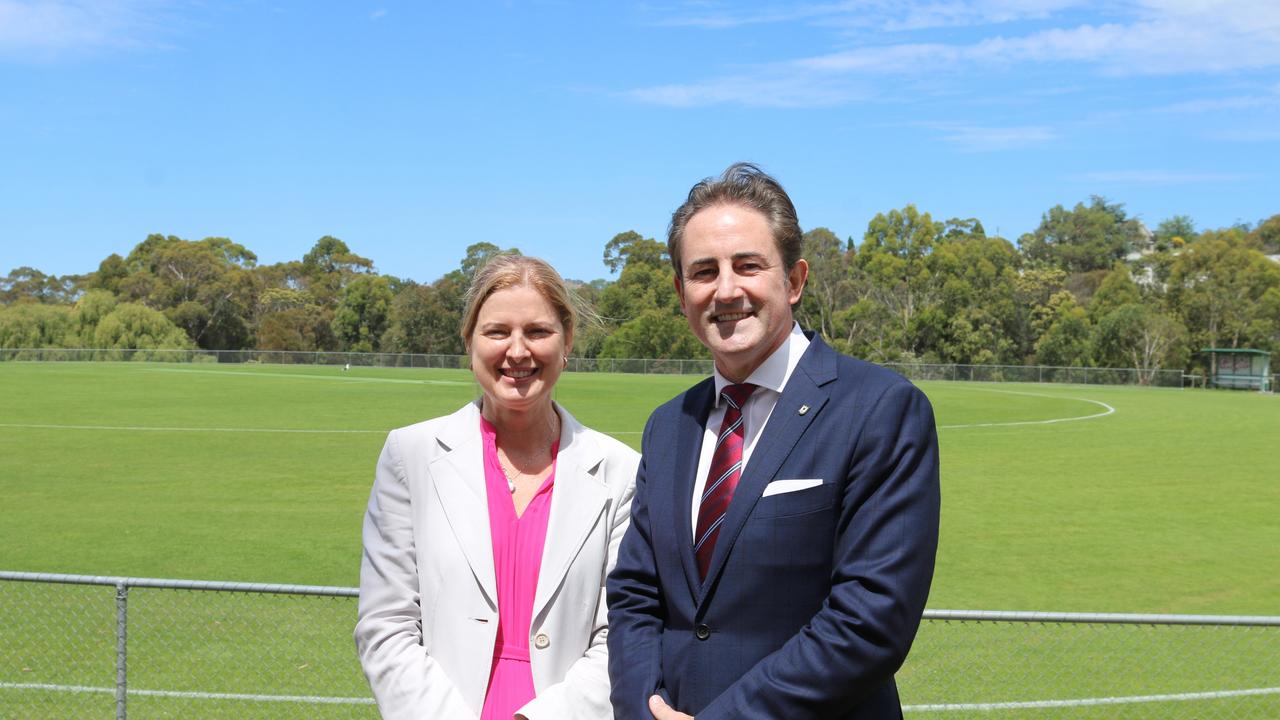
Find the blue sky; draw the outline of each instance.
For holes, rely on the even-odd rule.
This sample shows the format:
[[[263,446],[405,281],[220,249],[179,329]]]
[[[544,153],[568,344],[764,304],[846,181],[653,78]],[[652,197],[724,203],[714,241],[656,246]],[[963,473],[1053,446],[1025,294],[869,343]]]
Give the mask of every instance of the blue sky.
[[[1191,0],[1085,3],[1068,0],[948,0],[797,3],[693,2],[200,2],[196,0],[0,0],[0,273],[27,264],[52,274],[87,272],[111,252],[126,253],[149,233],[231,237],[268,263],[300,258],[322,234],[338,236],[388,274],[429,282],[458,265],[467,245],[484,240],[547,258],[572,279],[608,277],[600,258],[606,241],[625,229],[662,240],[667,220],[692,183],[738,160],[755,161],[780,178],[796,202],[802,224],[860,239],[874,214],[913,203],[936,218],[974,217],[1010,240],[1033,229],[1046,209],[1103,194],[1152,226],[1173,214],[1187,214],[1202,228],[1257,221],[1280,211],[1280,2]]]

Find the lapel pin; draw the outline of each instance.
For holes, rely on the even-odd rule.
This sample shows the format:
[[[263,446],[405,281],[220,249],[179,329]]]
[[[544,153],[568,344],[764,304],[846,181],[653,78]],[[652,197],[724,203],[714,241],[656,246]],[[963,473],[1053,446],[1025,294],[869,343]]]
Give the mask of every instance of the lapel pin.
[[[798,410],[798,414],[804,416],[808,411],[810,407],[806,404],[801,406]]]

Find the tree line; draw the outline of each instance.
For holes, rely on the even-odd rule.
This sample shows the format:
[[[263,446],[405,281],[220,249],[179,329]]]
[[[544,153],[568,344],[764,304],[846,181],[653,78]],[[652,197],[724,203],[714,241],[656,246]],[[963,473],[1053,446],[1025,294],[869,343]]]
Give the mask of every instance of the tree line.
[[[875,215],[859,241],[819,226],[804,233],[804,254],[811,266],[809,286],[796,312],[802,326],[818,330],[839,350],[874,361],[1161,368],[1192,368],[1202,347],[1256,348],[1280,353],[1280,214],[1258,223],[1199,231],[1188,216],[1173,216],[1150,230],[1118,204],[1096,196],[1069,209],[1059,205],[1044,213],[1038,228],[1013,242],[987,233],[977,218],[936,221],[913,205]],[[0,280],[0,348],[185,348],[462,354],[459,330],[465,290],[474,271],[495,254],[520,251],[483,241],[469,246],[458,267],[427,284],[382,273],[340,239],[324,236],[299,260],[259,266],[255,253],[225,237],[190,240],[154,233],[123,257],[112,253],[91,273],[58,277],[20,266]],[[575,340],[575,354],[587,357],[706,358],[680,312],[665,244],[627,230],[604,245],[603,262],[617,279],[569,282],[600,322],[586,323]]]

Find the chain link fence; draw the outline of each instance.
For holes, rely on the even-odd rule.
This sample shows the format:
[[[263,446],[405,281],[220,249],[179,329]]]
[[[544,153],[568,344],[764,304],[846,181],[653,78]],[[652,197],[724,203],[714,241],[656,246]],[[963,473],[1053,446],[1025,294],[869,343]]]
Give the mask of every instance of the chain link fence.
[[[909,718],[947,720],[1007,718],[1011,720],[1151,718],[1221,720],[1280,718],[1280,617],[1259,617],[928,611],[908,660],[897,676],[905,713]]]
[[[338,719],[379,717],[356,657],[352,639],[357,591],[351,588],[247,584],[33,574],[0,572],[0,695],[0,718],[184,718],[201,717]]]
[[[353,588],[245,584],[0,572],[0,718],[377,718],[377,713],[355,655],[352,636],[357,591]],[[1280,715],[1280,617],[1171,616],[928,611],[910,658],[897,675],[905,715],[920,719],[1008,718],[1012,720],[1122,718],[1271,719]]]
[[[243,364],[319,365],[363,367],[399,367],[449,369],[469,369],[469,358],[464,355],[302,351],[143,349],[0,348],[0,361],[122,361]],[[1188,375],[1179,370],[1158,370],[1127,368],[1090,368],[1078,367],[909,363],[883,363],[887,367],[915,381],[930,380],[1118,385],[1147,385],[1161,387],[1205,387],[1204,375]],[[711,375],[713,367],[711,359],[571,358],[566,369],[572,372],[607,372],[611,373]],[[1280,375],[1271,375],[1270,388],[1280,387]]]

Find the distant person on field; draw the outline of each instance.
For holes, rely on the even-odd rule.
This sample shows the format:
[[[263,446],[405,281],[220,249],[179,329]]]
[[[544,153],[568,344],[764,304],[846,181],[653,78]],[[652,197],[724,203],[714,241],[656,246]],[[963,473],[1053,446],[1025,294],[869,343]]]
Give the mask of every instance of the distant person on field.
[[[482,396],[452,414],[391,431],[380,456],[364,524],[359,606],[355,637],[360,659],[383,718],[517,720],[610,718],[603,578],[612,566],[628,520],[639,454],[616,440],[582,426],[551,397],[572,345],[576,315],[561,277],[544,261],[522,256],[498,256],[478,272],[470,287],[462,334]]]

